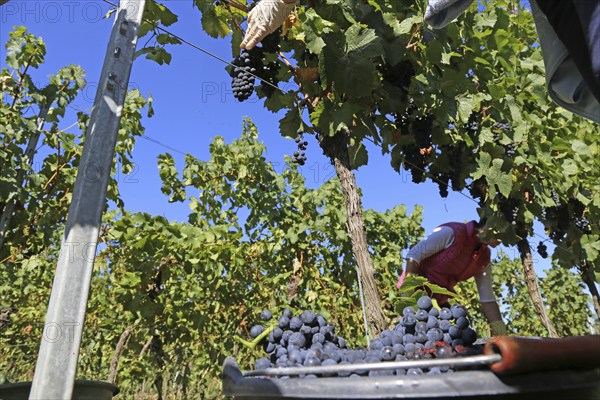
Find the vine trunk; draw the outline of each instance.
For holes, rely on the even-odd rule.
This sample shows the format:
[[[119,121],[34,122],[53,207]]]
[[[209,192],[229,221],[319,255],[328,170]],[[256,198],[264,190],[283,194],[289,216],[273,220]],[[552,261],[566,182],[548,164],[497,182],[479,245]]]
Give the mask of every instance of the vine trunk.
[[[533,264],[531,252],[529,244],[526,239],[522,239],[517,244],[522,262],[525,279],[528,290],[536,311],[542,322],[548,331],[550,337],[554,338],[558,337],[557,331],[550,320],[545,310],[537,281],[537,277],[533,268]]]
[[[364,292],[366,313],[371,333],[376,336],[387,327],[386,318],[382,308],[380,298],[374,276],[375,270],[368,248],[365,225],[361,213],[361,200],[357,189],[356,180],[350,164],[348,152],[348,136],[341,132],[332,138],[326,137],[321,140],[321,145],[326,155],[330,157],[334,164],[337,176],[340,182],[345,201],[347,217],[347,228],[351,241],[353,254],[360,272],[360,277]]]

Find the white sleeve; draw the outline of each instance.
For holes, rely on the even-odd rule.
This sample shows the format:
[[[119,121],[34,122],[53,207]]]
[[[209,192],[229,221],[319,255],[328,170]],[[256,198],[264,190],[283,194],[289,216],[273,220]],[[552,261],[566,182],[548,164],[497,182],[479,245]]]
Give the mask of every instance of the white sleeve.
[[[488,264],[483,271],[479,274],[475,276],[475,279],[478,290],[480,302],[495,302],[496,300],[492,285],[492,277],[491,264]]]
[[[451,227],[442,226],[434,229],[432,233],[425,238],[410,249],[406,256],[406,259],[411,259],[419,263],[424,259],[433,255],[450,246],[454,240],[454,232]]]

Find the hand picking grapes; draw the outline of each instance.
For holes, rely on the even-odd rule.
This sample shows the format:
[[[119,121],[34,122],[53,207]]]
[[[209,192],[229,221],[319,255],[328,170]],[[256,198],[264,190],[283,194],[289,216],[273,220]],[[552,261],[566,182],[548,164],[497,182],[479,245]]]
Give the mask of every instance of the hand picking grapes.
[[[452,291],[455,285],[472,277],[475,278],[483,311],[487,318],[493,336],[507,335],[508,331],[502,320],[501,316],[492,287],[492,278],[489,247],[495,247],[501,242],[495,238],[485,242],[480,238],[487,229],[485,220],[471,221],[465,224],[456,222],[445,223],[434,229],[432,233],[409,250],[406,257],[407,261],[406,268],[397,284],[399,289],[406,274],[417,274],[425,277],[431,282]],[[434,297],[442,308],[450,308],[448,304],[448,296],[435,293]]]
[[[295,6],[295,0],[259,0],[249,13],[247,21],[248,25],[246,33],[240,47],[249,50],[251,49],[265,37],[279,28],[283,23],[286,17],[291,13]]]

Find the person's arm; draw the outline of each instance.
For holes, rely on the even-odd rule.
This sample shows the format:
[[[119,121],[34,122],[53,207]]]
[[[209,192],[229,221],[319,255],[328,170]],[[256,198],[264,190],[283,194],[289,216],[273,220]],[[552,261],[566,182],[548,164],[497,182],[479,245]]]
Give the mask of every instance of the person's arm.
[[[411,267],[414,267],[414,263],[418,266],[421,262],[423,260],[449,247],[454,242],[454,233],[452,228],[445,226],[434,228],[433,232],[409,250],[405,258],[409,261],[415,262],[411,263]],[[408,262],[406,267],[409,268]]]
[[[492,283],[492,279],[491,264],[488,264],[484,270],[474,278],[479,292],[479,297],[483,312],[488,320],[492,336],[501,336],[508,335],[508,331],[506,326],[503,321],[493,290]]]
[[[395,287],[400,288],[401,285],[406,275],[418,273],[419,265],[422,260],[433,255],[442,250],[450,246],[454,240],[454,233],[452,229],[448,227],[436,227],[431,234],[411,248],[405,257],[406,261],[406,266]]]

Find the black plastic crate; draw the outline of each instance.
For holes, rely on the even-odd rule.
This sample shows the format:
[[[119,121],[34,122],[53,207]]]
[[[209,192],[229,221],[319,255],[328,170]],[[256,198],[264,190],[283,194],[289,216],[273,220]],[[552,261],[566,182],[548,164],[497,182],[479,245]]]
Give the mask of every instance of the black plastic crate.
[[[229,397],[246,400],[299,399],[416,399],[424,400],[465,399],[554,400],[600,400],[600,369],[586,370],[562,370],[539,372],[507,376],[498,376],[492,372],[488,368],[435,375],[359,377],[352,378],[322,377],[313,379],[264,377],[245,377],[234,358],[228,357],[224,363],[222,380],[223,384],[223,394]]]

